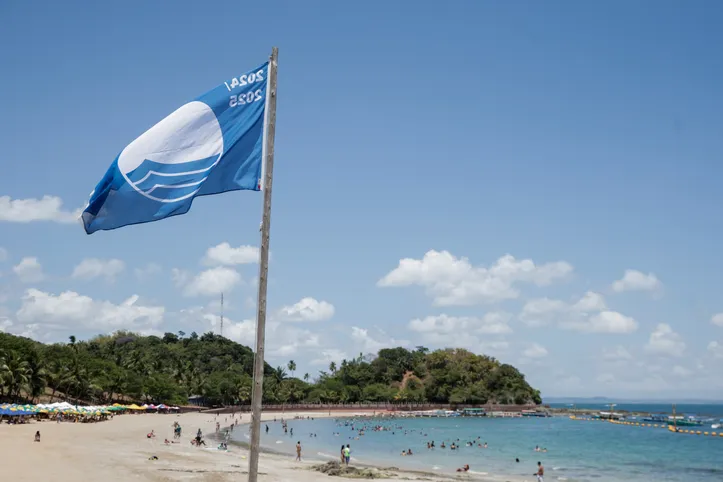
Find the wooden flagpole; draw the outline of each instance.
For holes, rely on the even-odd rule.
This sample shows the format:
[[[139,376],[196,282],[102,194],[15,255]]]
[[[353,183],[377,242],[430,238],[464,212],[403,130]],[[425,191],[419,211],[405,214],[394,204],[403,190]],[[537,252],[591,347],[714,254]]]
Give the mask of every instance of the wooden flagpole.
[[[270,229],[275,135],[278,47],[273,47],[269,63],[264,150],[263,209],[261,234],[259,280],[257,305],[256,346],[254,364],[252,399],[252,414],[248,482],[257,482],[259,457],[263,389],[265,332],[267,299],[268,271]]]

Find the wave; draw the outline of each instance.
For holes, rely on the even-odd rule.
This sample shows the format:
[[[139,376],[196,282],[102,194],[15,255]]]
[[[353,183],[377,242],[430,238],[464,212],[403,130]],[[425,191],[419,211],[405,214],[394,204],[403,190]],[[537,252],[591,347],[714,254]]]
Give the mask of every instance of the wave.
[[[337,460],[335,459],[340,459],[340,455],[338,456],[336,456],[329,454],[321,452],[317,452],[317,455],[324,458],[332,459]]]

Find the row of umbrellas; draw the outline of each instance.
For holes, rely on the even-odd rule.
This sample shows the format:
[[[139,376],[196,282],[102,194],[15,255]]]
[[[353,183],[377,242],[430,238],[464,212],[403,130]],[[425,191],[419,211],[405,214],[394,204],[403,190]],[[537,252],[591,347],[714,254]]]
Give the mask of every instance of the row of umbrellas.
[[[4,404],[0,405],[0,416],[11,416],[32,415],[40,413],[49,414],[86,415],[106,415],[127,410],[141,411],[156,410],[178,410],[178,407],[171,407],[163,404],[157,405],[145,405],[139,406],[135,404],[127,405],[116,404],[109,406],[76,406],[66,402],[60,402],[51,404],[40,404],[36,405]]]
[[[150,404],[146,404],[139,406],[135,404],[127,405],[121,405],[117,403],[112,406],[117,407],[123,407],[130,410],[179,410],[179,407],[175,407],[162,404],[156,405]]]

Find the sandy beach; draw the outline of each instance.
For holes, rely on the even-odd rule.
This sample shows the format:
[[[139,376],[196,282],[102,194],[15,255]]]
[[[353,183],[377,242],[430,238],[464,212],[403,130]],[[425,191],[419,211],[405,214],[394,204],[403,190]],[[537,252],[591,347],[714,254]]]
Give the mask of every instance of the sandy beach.
[[[128,481],[191,481],[220,482],[245,480],[248,466],[247,450],[233,445],[228,452],[217,450],[214,442],[207,438],[207,449],[191,447],[190,440],[199,428],[206,434],[215,433],[215,422],[219,421],[223,428],[225,417],[231,422],[231,415],[221,414],[216,419],[214,414],[191,413],[179,415],[166,415],[150,414],[117,416],[113,420],[92,424],[57,423],[50,421],[36,422],[23,425],[0,425],[0,451],[3,457],[3,478],[14,482],[48,480],[59,482],[83,480]],[[263,453],[260,460],[258,480],[270,482],[298,481],[303,482],[330,481],[330,476],[311,470],[312,466],[327,462],[302,455],[303,462],[296,462],[289,456]],[[481,478],[472,474],[443,474],[435,475],[395,471],[390,478],[402,480],[476,480],[488,482],[519,482],[525,479],[502,476],[485,476]],[[166,445],[164,439],[172,440],[174,421],[178,421],[184,430],[182,443]],[[283,416],[289,420],[295,416],[349,416],[349,413],[287,413]],[[41,433],[41,443],[35,443],[32,438],[38,429]],[[281,414],[264,414],[263,420],[268,420]],[[155,430],[156,438],[148,439],[145,434]],[[250,415],[246,414],[239,422],[248,423]],[[148,460],[155,455],[158,460]]]

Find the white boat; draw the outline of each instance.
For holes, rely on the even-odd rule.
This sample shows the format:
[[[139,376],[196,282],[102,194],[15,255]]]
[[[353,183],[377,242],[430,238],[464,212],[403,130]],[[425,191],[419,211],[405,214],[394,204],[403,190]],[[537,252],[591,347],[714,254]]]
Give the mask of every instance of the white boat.
[[[711,427],[713,429],[717,429],[721,428],[721,424],[712,424]]]

